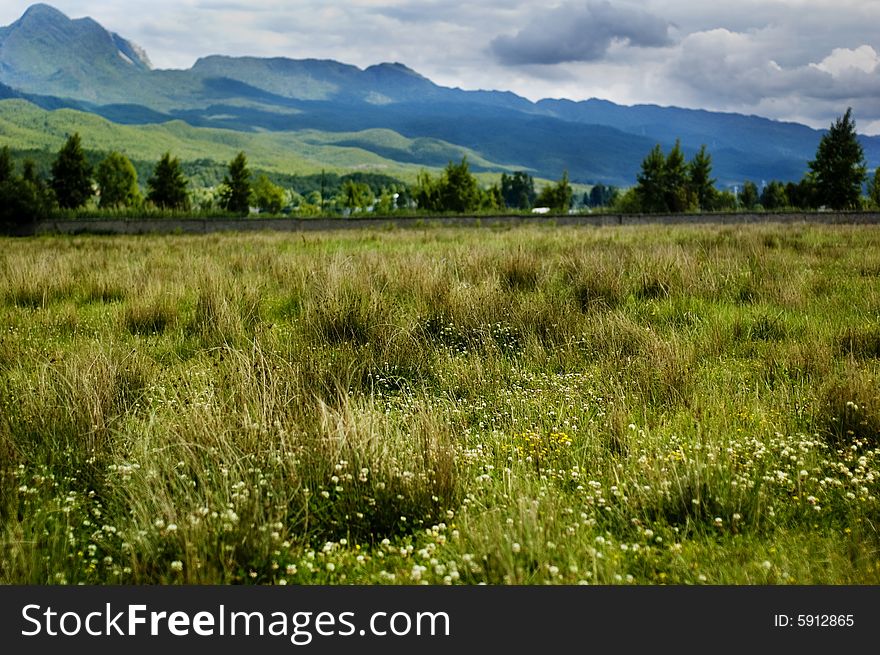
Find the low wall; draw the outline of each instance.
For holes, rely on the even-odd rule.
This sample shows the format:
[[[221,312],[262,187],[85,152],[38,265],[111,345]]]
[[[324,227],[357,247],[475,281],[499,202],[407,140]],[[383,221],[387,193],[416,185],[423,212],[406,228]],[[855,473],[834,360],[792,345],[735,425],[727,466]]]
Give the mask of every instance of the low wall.
[[[262,231],[295,232],[362,229],[419,228],[438,226],[474,226],[557,225],[590,226],[642,225],[660,224],[665,225],[708,224],[725,225],[782,223],[787,224],[880,224],[880,212],[821,212],[817,213],[775,213],[676,215],[643,214],[639,215],[604,215],[518,216],[468,217],[330,219],[266,219],[252,218],[230,219],[107,219],[51,220],[12,226],[0,226],[0,233],[16,236],[52,234],[98,234],[121,235],[152,234],[205,234],[223,232],[258,232]]]

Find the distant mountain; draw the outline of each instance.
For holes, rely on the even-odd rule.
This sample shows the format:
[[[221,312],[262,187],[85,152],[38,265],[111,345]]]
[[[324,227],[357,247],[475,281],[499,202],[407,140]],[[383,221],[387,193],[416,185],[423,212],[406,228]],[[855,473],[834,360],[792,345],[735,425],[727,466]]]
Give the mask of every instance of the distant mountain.
[[[6,85],[0,84],[0,100],[15,98],[19,98],[21,96],[16,91]]]
[[[799,179],[805,171],[808,161],[815,157],[817,146],[823,132],[797,123],[776,121],[756,116],[647,105],[623,107],[607,101],[593,99],[580,102],[565,100],[543,100],[536,103],[541,109],[561,119],[586,124],[604,124],[629,133],[649,136],[658,143],[670,144],[679,138],[686,149],[693,150],[705,144],[712,154],[715,161],[722,169],[745,170],[752,173],[732,180],[747,178],[757,181],[776,179]],[[880,137],[860,137],[867,159],[875,166],[880,162]]]
[[[204,81],[221,80],[234,80],[268,92],[280,98],[313,101],[337,101],[362,102],[379,105],[424,98],[424,94],[436,96],[440,88],[427,79],[402,64],[382,64],[362,70],[357,67],[327,60],[295,60],[280,58],[266,59],[243,57],[210,56],[198,60],[190,71],[194,78]]]
[[[19,20],[0,31],[0,72],[3,82],[22,91],[67,97],[98,102],[103,102],[115,85],[127,86],[132,73],[147,73],[150,69],[149,60],[140,48],[116,34],[109,32],[91,18],[71,20],[59,11],[45,4],[30,7]]]
[[[687,155],[706,143],[712,155],[719,184],[741,183],[745,180],[800,179],[814,154],[822,132],[801,125],[742,115],[652,106],[623,107],[606,101],[541,100],[537,104],[509,92],[467,91],[439,86],[401,63],[384,63],[364,69],[330,60],[211,56],[200,59],[189,70],[153,70],[143,50],[89,18],[74,20],[43,3],[32,7],[17,21],[0,32],[0,97],[22,97],[46,109],[65,107],[91,112],[120,124],[141,125],[180,120],[198,127],[219,127],[238,131],[323,132],[327,142],[358,148],[401,163],[429,166],[443,165],[441,152],[469,152],[477,170],[525,169],[539,177],[558,178],[566,169],[575,182],[632,185],[644,155],[658,142],[668,149],[679,138]],[[863,144],[871,167],[880,163],[880,137],[863,137]],[[400,137],[409,145],[401,149],[388,145]],[[394,139],[363,137],[394,132]]]
[[[502,165],[483,159],[478,153],[435,139],[407,139],[390,130],[376,130],[352,133],[298,132],[250,132],[194,127],[178,121],[147,125],[121,125],[90,113],[69,109],[45,110],[24,99],[0,99],[0,146],[8,144],[17,152],[37,152],[54,154],[73,131],[79,132],[87,149],[97,151],[119,150],[135,160],[154,164],[167,150],[189,162],[229,162],[240,150],[247,152],[254,168],[277,174],[307,174],[324,168],[340,173],[350,170],[372,170],[393,175],[400,179],[414,180],[421,168],[410,163],[429,158],[437,167],[466,156],[476,167],[486,170],[502,170]]]

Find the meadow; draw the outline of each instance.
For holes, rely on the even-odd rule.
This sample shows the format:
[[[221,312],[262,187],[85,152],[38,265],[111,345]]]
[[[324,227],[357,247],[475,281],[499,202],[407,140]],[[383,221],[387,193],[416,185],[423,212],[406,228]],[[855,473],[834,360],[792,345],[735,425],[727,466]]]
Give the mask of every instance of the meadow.
[[[0,135],[21,157],[36,160],[39,169],[47,176],[52,159],[69,136],[75,132],[82,135],[84,148],[101,158],[111,151],[121,151],[136,163],[142,185],[148,179],[157,160],[167,151],[191,166],[197,186],[213,186],[218,183],[211,169],[219,166],[222,170],[240,151],[245,151],[251,160],[259,163],[260,170],[271,175],[312,175],[324,171],[342,174],[358,171],[378,171],[412,184],[423,169],[440,170],[450,161],[458,161],[465,157],[476,167],[493,171],[512,170],[505,166],[493,163],[472,150],[433,138],[406,138],[389,129],[371,129],[355,132],[325,132],[318,130],[277,131],[273,132],[194,127],[182,121],[169,121],[158,124],[136,125],[118,124],[95,115],[69,109],[46,111],[24,100],[0,100]],[[482,181],[497,181],[498,173],[481,174]]]
[[[291,234],[0,239],[0,584],[478,584],[880,584],[880,229],[873,226],[750,226],[445,228]]]

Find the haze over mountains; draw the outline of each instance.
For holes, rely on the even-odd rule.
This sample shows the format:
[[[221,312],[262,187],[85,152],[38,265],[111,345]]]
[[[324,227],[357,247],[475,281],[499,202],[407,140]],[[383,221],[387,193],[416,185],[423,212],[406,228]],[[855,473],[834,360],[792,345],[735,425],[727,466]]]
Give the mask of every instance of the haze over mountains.
[[[46,4],[33,5],[17,22],[0,29],[0,98],[23,98],[45,109],[70,108],[97,114],[117,123],[129,125],[156,124],[178,119],[197,127],[223,128],[243,132],[293,132],[311,130],[335,134],[322,137],[336,147],[358,148],[395,162],[439,167],[462,152],[471,152],[477,170],[527,170],[535,176],[556,179],[567,169],[574,182],[632,185],[642,160],[656,142],[667,149],[679,138],[688,156],[705,143],[712,154],[719,185],[741,184],[745,180],[796,180],[804,176],[822,133],[799,124],[777,122],[759,117],[643,105],[629,108],[600,100],[583,101],[545,100],[535,103],[511,93],[492,91],[466,91],[439,86],[401,63],[385,63],[363,69],[334,61],[212,56],[201,58],[189,70],[153,70],[146,52],[121,36],[110,32],[91,18],[73,20]],[[861,137],[870,168],[880,163],[880,137]]]

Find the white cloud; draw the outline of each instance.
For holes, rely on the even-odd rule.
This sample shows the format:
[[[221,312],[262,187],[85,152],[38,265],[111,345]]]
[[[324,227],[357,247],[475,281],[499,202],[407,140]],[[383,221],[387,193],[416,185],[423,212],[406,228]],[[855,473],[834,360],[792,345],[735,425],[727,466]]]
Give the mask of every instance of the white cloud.
[[[880,72],[880,55],[870,45],[863,45],[857,49],[835,48],[830,55],[814,66],[818,69],[837,77],[859,71],[868,74]]]
[[[785,29],[768,28],[750,33],[737,33],[719,29],[691,34],[683,40],[675,53],[661,68],[659,74],[673,83],[678,94],[695,104],[711,108],[761,113],[784,118],[798,118],[817,125],[826,125],[830,116],[842,114],[847,106],[853,106],[856,115],[868,124],[880,119],[880,80],[877,54],[872,46],[864,45],[854,49],[838,48],[829,53],[814,53],[815,61],[793,65],[784,65],[775,60],[778,43],[787,39]]]
[[[401,61],[442,85],[512,90],[528,97],[603,97],[623,104],[640,102],[756,113],[782,119],[797,119],[823,128],[851,104],[861,129],[880,132],[880,2],[855,0],[741,0],[719,4],[697,0],[594,1],[586,0],[336,0],[264,0],[257,2],[226,0],[152,0],[148,2],[111,2],[107,0],[49,0],[72,18],[90,15],[108,28],[145,47],[156,67],[189,67],[198,57],[213,54],[331,58],[363,67],[384,61]],[[30,0],[5,0],[0,6],[0,25],[15,21],[30,4]],[[545,61],[539,65],[511,66],[498,63],[498,48],[508,63]]]

